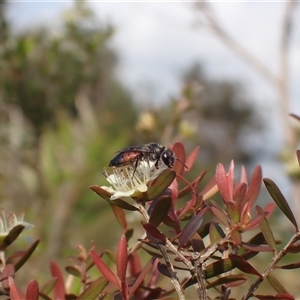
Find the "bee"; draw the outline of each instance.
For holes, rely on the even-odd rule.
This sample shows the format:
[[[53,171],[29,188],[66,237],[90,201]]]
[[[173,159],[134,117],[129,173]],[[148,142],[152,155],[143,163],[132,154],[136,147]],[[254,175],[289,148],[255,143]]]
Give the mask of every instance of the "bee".
[[[119,167],[130,164],[134,164],[134,169],[135,171],[140,161],[155,162],[155,167],[158,169],[159,162],[163,161],[162,162],[171,169],[173,167],[176,159],[177,159],[174,152],[168,148],[162,145],[153,142],[148,144],[137,146],[133,146],[127,147],[119,151],[117,155],[109,162],[109,167]]]

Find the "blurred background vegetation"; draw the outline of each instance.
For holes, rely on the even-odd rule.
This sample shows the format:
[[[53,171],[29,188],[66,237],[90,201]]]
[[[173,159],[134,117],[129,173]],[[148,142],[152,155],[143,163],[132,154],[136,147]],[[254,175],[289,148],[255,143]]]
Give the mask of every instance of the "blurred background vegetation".
[[[103,249],[115,245],[121,231],[108,205],[87,188],[92,184],[105,184],[102,172],[116,151],[126,146],[154,141],[168,145],[176,141],[182,141],[189,151],[200,144],[200,156],[193,174],[208,168],[211,177],[218,162],[228,164],[232,158],[238,163],[251,163],[257,153],[247,147],[246,138],[248,134],[254,134],[264,129],[265,124],[240,83],[224,79],[216,81],[207,77],[199,61],[182,72],[181,93],[158,106],[146,107],[134,100],[134,95],[117,76],[118,54],[109,44],[115,32],[114,24],[100,22],[85,2],[75,2],[72,9],[64,13],[59,24],[60,30],[54,34],[49,28],[39,27],[32,30],[14,31],[6,15],[7,2],[1,0],[0,13],[0,167],[0,195],[1,207],[16,212],[26,211],[26,221],[35,224],[34,236],[41,238],[40,253],[35,257],[37,269],[51,258],[59,259],[74,252],[78,243],[90,248],[93,239],[97,246]],[[135,222],[133,214],[131,221]],[[30,273],[36,272],[31,268]]]

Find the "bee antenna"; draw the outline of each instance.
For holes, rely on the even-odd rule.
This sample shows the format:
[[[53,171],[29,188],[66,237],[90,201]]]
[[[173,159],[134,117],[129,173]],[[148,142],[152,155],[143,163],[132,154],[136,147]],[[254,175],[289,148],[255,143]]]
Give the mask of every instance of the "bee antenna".
[[[188,168],[181,160],[176,157],[176,160],[180,162],[184,167],[188,169]]]

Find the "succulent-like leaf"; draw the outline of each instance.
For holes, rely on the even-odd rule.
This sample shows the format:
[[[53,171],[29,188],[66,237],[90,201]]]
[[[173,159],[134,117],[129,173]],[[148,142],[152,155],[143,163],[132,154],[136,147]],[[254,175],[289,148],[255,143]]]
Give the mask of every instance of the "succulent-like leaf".
[[[211,211],[220,222],[227,227],[230,227],[228,220],[228,217],[222,209],[217,206],[218,207],[212,206],[210,208]]]
[[[90,189],[100,196],[101,197],[106,200],[110,200],[111,194],[107,191],[101,188],[100,186],[96,185],[92,185],[88,187],[90,188],[88,189]]]
[[[179,235],[179,240],[178,249],[179,249],[185,245],[196,232],[199,228],[203,220],[202,214],[197,214],[197,215],[190,219],[190,220],[182,231],[180,237]]]
[[[231,233],[231,237],[235,245],[241,245],[242,241],[242,236],[238,229],[234,229],[236,230],[232,230]]]
[[[39,299],[39,288],[38,284],[36,280],[31,280],[28,285],[26,291],[26,298],[24,299],[37,300]]]
[[[152,211],[150,216],[149,223],[150,223],[156,227],[160,225],[167,215],[171,207],[172,203],[172,199],[169,197],[165,198],[160,198],[156,200]]]
[[[177,174],[178,174],[182,175],[185,168],[186,167],[182,164],[185,163],[186,156],[185,149],[182,143],[178,142],[177,142],[173,145],[172,149],[176,156],[177,159],[179,159],[175,161],[175,164],[173,168]]]
[[[158,230],[155,226],[150,223],[144,223],[143,221],[142,225],[146,231],[148,239],[152,242],[156,244],[165,244],[166,240],[166,236]]]
[[[246,249],[250,250],[254,252],[270,252],[274,250],[271,247],[267,246],[263,246],[251,244],[244,242],[242,242],[242,246]]]
[[[234,254],[230,254],[229,257],[231,258],[235,257],[234,258],[239,261],[237,268],[243,272],[249,274],[255,275],[261,278],[262,278],[262,276],[253,266],[249,264],[246,260],[239,256]]]
[[[234,223],[234,224],[239,223],[240,219],[240,213],[238,204],[233,201],[227,201],[226,204],[226,208],[229,219],[231,224]]]
[[[17,288],[15,285],[14,281],[12,277],[8,277],[8,281],[10,292],[9,290],[10,294],[10,299],[13,300],[20,300],[25,299],[25,295],[18,289]]]
[[[81,278],[81,274],[80,270],[77,270],[79,269],[73,266],[66,266],[65,269],[68,273],[74,276],[74,277]]]
[[[233,182],[229,179],[227,174],[223,165],[219,163],[217,166],[216,171],[216,176],[215,174],[216,180],[216,181],[219,191],[222,196],[225,203],[228,201],[232,200],[232,186],[229,186],[233,184]]]
[[[227,272],[233,269],[238,266],[239,262],[239,260],[235,258],[237,257],[234,257],[230,258],[226,258],[215,262],[207,266],[205,272],[205,279],[209,279],[210,278]]]
[[[148,262],[139,275],[132,286],[130,288],[129,292],[129,296],[127,297],[131,298],[136,290],[140,285],[143,281],[145,277],[150,270],[154,263],[157,259],[158,258],[152,257]]]
[[[88,299],[91,300],[96,299],[99,295],[104,289],[107,286],[108,282],[106,278],[102,277],[100,277],[93,282],[78,296],[77,300],[84,300]]]
[[[20,234],[25,228],[25,226],[20,224],[15,226],[9,231],[9,233],[4,239],[1,245],[0,249],[4,250],[15,241]]]
[[[120,280],[109,268],[97,254],[92,250],[91,249],[90,253],[93,260],[95,264],[101,273],[106,279],[120,290],[121,290],[121,284]]]
[[[112,205],[111,203],[111,207],[117,220],[122,227],[124,231],[127,229],[127,223],[124,211],[123,209],[115,205]]]
[[[277,293],[284,294],[289,294],[288,292],[283,286],[273,275],[269,274],[268,276],[267,274],[267,279],[270,284]]]
[[[41,240],[36,240],[25,252],[19,260],[15,263],[14,262],[15,271],[18,271],[30,257],[38,245],[40,241]]]
[[[188,168],[184,168],[184,170],[183,174],[184,174],[190,170],[194,164],[198,155],[199,150],[199,146],[198,146],[194,148],[187,158],[185,162],[185,164],[187,167]]]
[[[129,272],[131,277],[136,278],[142,271],[142,267],[141,260],[137,252],[134,252],[129,254],[128,261]]]
[[[272,180],[268,178],[264,178],[264,183],[269,193],[277,205],[295,227],[297,231],[298,230],[298,226],[296,220],[288,203],[278,187]]]
[[[9,264],[5,265],[1,272],[0,276],[1,282],[1,284],[4,289],[8,289],[9,287],[9,283],[8,278],[16,276],[15,275],[15,270],[13,265],[12,264]]]
[[[262,171],[261,166],[256,166],[253,172],[244,200],[242,204],[243,205],[246,203],[250,203],[250,207],[252,207],[256,200],[260,192],[262,180]]]
[[[300,244],[298,243],[294,244],[293,244],[288,247],[285,253],[294,253],[292,254],[299,253],[300,251]]]
[[[179,220],[174,221],[168,214],[163,221],[163,222],[165,225],[170,227],[176,230],[176,231],[180,231],[180,225]]]
[[[188,194],[192,190],[191,187],[193,187],[196,192],[201,181],[206,173],[206,171],[203,171],[191,184],[186,186],[179,191],[178,194],[178,198],[180,198]]]
[[[226,286],[235,287],[233,286],[238,286],[244,283],[247,279],[247,277],[243,274],[238,274],[234,275],[229,275],[219,278],[216,280],[207,284],[205,288],[209,289],[216,286],[225,284]]]
[[[54,298],[57,299],[64,299],[65,297],[65,288],[63,276],[61,271],[60,268],[56,262],[52,261],[50,263],[50,268],[52,276],[52,277],[57,278],[56,284],[55,284],[53,292],[54,292]]]
[[[170,185],[172,183],[176,176],[176,172],[173,170],[169,168],[167,168],[155,179],[149,184],[147,193],[150,200],[154,199],[161,195]]]
[[[259,224],[261,230],[269,246],[273,249],[276,254],[278,253],[278,251],[275,239],[273,235],[273,233],[266,218],[264,217],[264,213],[262,209],[258,206],[256,206],[256,208],[257,214],[262,216],[262,217]]]
[[[210,225],[209,221],[208,223],[203,224],[197,231],[197,232],[200,236],[202,239],[209,235]]]
[[[296,262],[298,263],[287,264],[289,265],[276,266],[275,268],[278,269],[296,269],[300,268],[300,262]]]
[[[233,201],[236,203],[240,205],[243,201],[245,197],[247,190],[247,184],[244,182],[239,182],[235,187],[233,195]]]
[[[194,251],[199,253],[205,249],[205,245],[200,235],[197,232],[191,237],[190,242]]]
[[[260,300],[293,300],[295,299],[294,296],[293,296],[289,294],[284,294],[268,295],[259,295],[255,294],[255,298],[259,299]]]
[[[116,199],[114,200],[108,200],[109,203],[118,207],[125,210],[132,211],[138,211],[138,208],[121,199]]]
[[[212,246],[222,239],[225,235],[222,229],[217,223],[211,221],[209,230],[210,242]]]
[[[121,282],[125,282],[127,266],[128,262],[128,258],[127,243],[125,235],[122,235],[122,236],[119,242],[117,252],[117,259],[116,263],[117,271],[119,277],[121,281]]]
[[[157,266],[158,271],[165,276],[169,277],[170,278],[171,278],[171,274],[170,274],[169,270],[166,265],[159,262]]]

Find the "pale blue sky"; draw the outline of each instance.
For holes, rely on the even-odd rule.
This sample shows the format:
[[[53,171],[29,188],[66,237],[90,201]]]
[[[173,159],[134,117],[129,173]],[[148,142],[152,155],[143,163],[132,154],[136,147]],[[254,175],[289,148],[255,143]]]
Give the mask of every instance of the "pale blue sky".
[[[110,20],[117,29],[111,45],[117,50],[120,56],[120,63],[118,71],[119,76],[124,83],[132,89],[137,100],[152,104],[157,104],[179,94],[180,73],[196,61],[202,62],[209,76],[216,78],[226,78],[244,83],[246,91],[261,108],[261,113],[270,127],[264,140],[264,147],[275,148],[280,147],[281,142],[279,109],[277,103],[276,94],[269,84],[216,38],[206,28],[195,28],[193,25],[199,14],[192,7],[193,3],[124,2],[120,3],[94,1],[89,3],[101,20]],[[231,35],[275,72],[279,71],[278,48],[280,27],[285,5],[285,2],[215,2],[211,4],[221,23]],[[55,27],[60,14],[64,9],[71,6],[73,2],[48,2],[10,1],[9,14],[15,25],[19,28],[40,24]],[[294,19],[295,29],[291,43],[290,67],[290,81],[291,105],[290,111],[300,115],[300,8],[298,4]],[[274,174],[273,170],[269,171]]]

